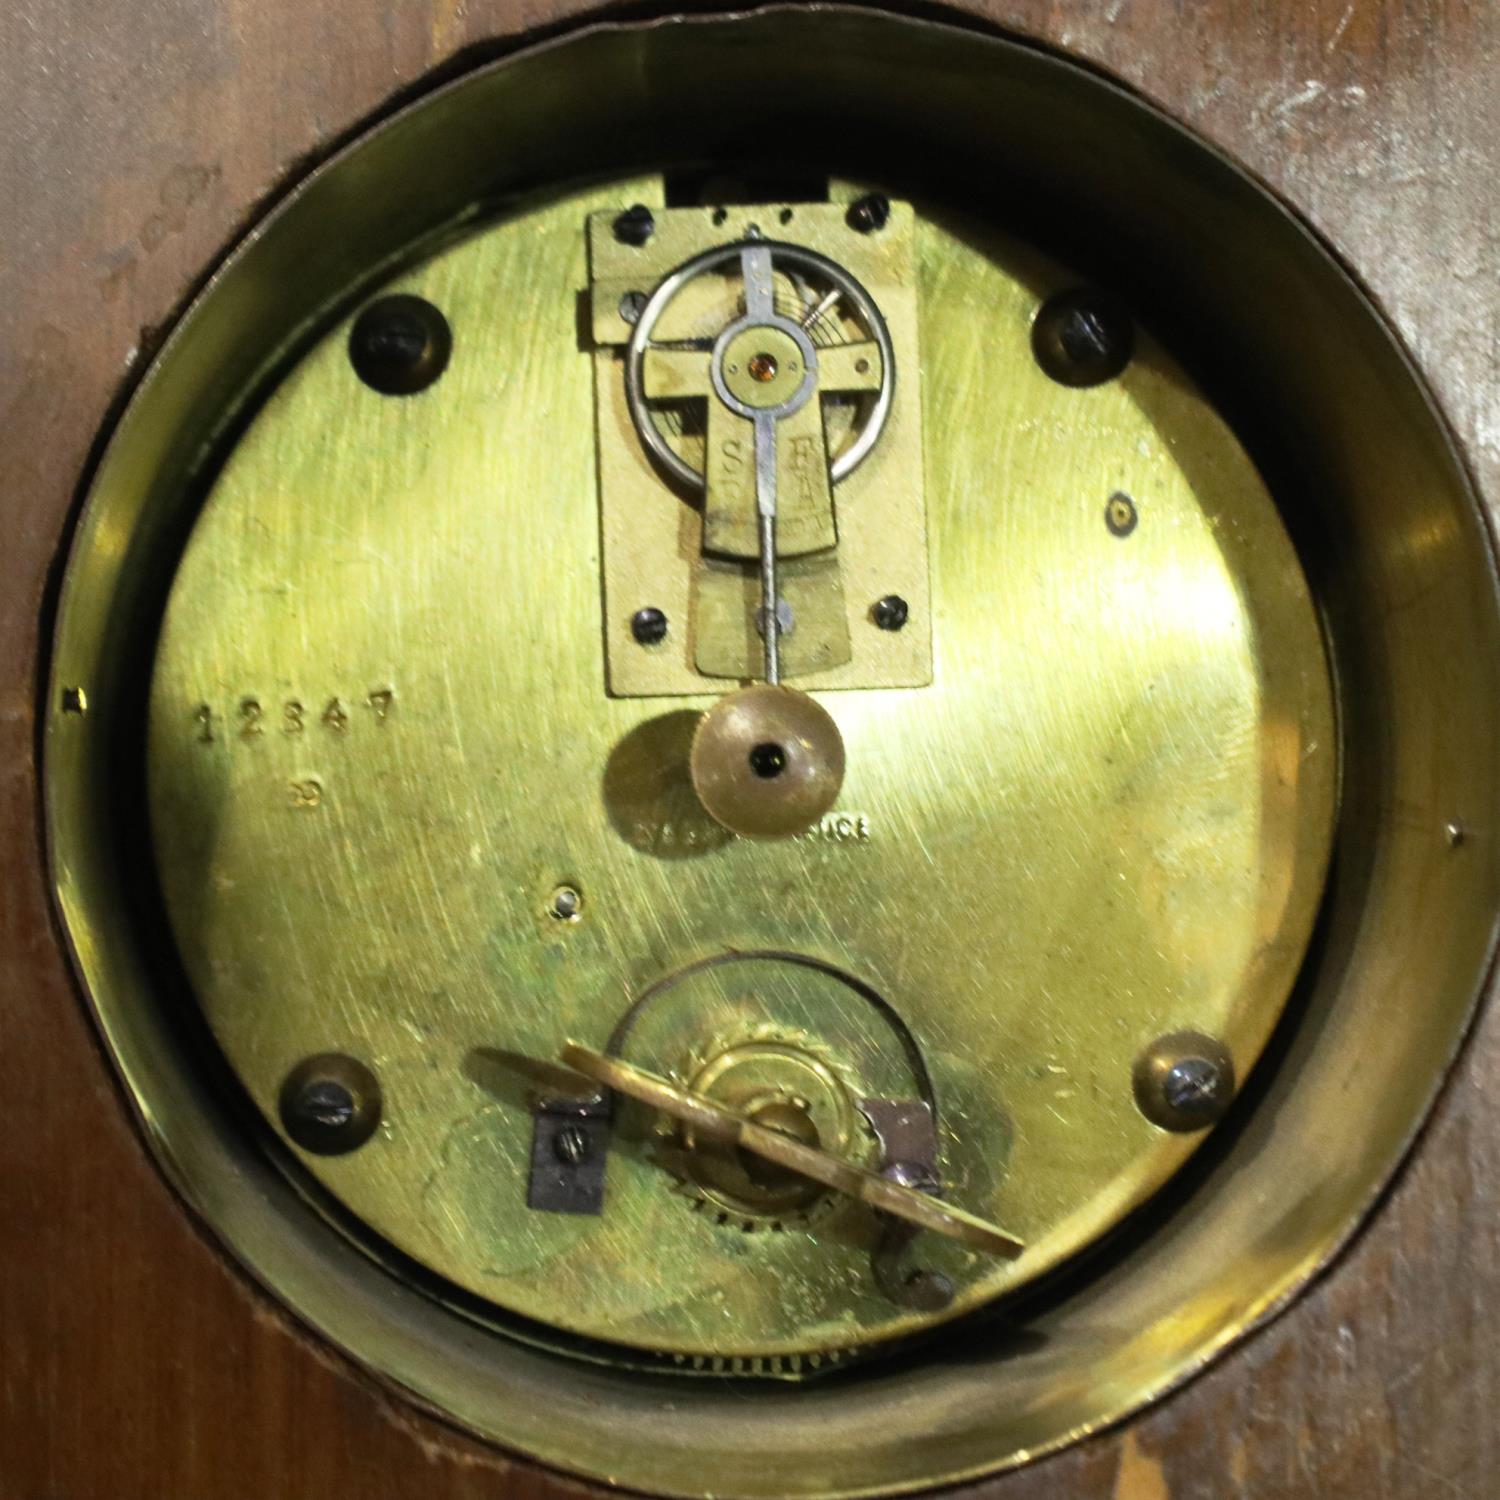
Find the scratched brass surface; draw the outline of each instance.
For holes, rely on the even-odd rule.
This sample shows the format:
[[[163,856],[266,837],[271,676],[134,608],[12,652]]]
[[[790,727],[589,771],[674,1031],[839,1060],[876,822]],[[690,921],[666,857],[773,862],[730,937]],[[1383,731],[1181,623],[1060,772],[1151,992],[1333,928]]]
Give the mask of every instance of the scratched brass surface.
[[[600,1046],[641,987],[716,951],[777,949],[807,954],[876,988],[922,1046],[941,1110],[942,1176],[954,1204],[1003,1224],[1029,1247],[1012,1265],[929,1235],[921,1253],[957,1283],[954,1317],[1031,1280],[1100,1235],[1165,1181],[1197,1143],[1150,1126],[1132,1101],[1133,1059],[1160,1032],[1193,1029],[1222,1038],[1244,1078],[1280,1012],[1317,908],[1330,839],[1336,760],[1330,686],[1316,619],[1292,548],[1257,473],[1220,420],[1148,336],[1122,380],[1088,391],[1057,386],[1035,367],[1027,333],[1038,299],[1070,278],[1007,240],[918,214],[917,260],[935,669],[930,687],[828,694],[848,751],[842,800],[812,835],[775,844],[733,840],[696,808],[686,777],[687,728],[712,695],[664,706],[608,694],[600,631],[592,359],[576,329],[588,213],[622,195],[608,186],[551,200],[464,239],[393,283],[436,302],[455,331],[449,372],[420,396],[384,399],[358,383],[338,324],[286,378],[237,444],[198,519],[172,587],[150,696],[149,796],[158,862],[177,947],[220,1045],[269,1120],[284,1076],[307,1053],[348,1051],[378,1072],[385,1108],[377,1137],[349,1156],[302,1160],[343,1204],[405,1253],[483,1299],[571,1332],[686,1356],[766,1359],[776,1369],[911,1333],[931,1319],[885,1301],[868,1271],[875,1224],[861,1207],[828,1206],[796,1223],[708,1214],[671,1168],[650,1113],[624,1108],[602,1217],[551,1215],[524,1208],[531,1121],[525,1090],[493,1063],[502,1050],[551,1058],[568,1037]],[[907,1060],[849,987],[767,959],[672,989],[642,1015],[626,1056],[684,1082],[713,1048],[753,1037],[802,1038],[856,1097],[913,1093]],[[557,922],[545,902],[560,881],[583,891],[582,919]],[[1133,496],[1140,524],[1121,538],[1105,522],[1117,491]],[[849,1154],[872,1167],[874,1140],[856,1130]]]
[[[1500,898],[1500,606],[1494,556],[1472,484],[1420,373],[1376,308],[1312,228],[1211,147],[1096,71],[1007,39],[861,7],[803,5],[595,27],[483,67],[391,117],[306,179],[224,262],[142,377],[92,475],[63,578],[47,687],[44,762],[46,832],[59,921],[107,1051],[157,1164],[219,1246],[310,1329],[401,1394],[518,1453],[631,1490],[765,1500],[901,1493],[993,1474],[1074,1441],[1175,1388],[1293,1300],[1371,1211],[1427,1114],[1462,1038],[1493,951]],[[169,563],[200,503],[202,464],[226,426],[258,398],[287,350],[483,204],[512,203],[538,186],[680,160],[685,137],[709,160],[739,149],[750,112],[772,148],[822,171],[824,142],[838,142],[854,172],[965,203],[1025,227],[1040,184],[1090,246],[1107,248],[1110,284],[1151,306],[1174,342],[1222,382],[1299,532],[1334,664],[1343,751],[1337,856],[1295,1007],[1235,1117],[1123,1234],[995,1319],[974,1319],[896,1359],[797,1384],[698,1379],[559,1356],[534,1329],[444,1296],[347,1217],[330,1222],[325,1195],[254,1128],[192,1025],[192,997],[162,950],[144,819],[142,678],[161,617]],[[660,792],[648,753],[625,781],[648,808]],[[880,825],[856,807],[827,832],[877,837]],[[352,950],[316,956],[326,971],[363,964],[369,931]],[[799,109],[761,111],[768,76]],[[640,742],[686,746],[691,719]],[[987,318],[969,307],[974,362]],[[732,1054],[747,1071],[760,1057],[755,1043]],[[725,1071],[706,1057],[700,1082]]]

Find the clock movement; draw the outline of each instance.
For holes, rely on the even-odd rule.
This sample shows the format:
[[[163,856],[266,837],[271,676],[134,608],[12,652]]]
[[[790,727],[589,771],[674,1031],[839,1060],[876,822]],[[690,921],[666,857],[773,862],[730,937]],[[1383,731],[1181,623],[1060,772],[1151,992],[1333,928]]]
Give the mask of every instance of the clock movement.
[[[106,1042],[163,1168],[229,1251],[304,1321],[406,1395],[490,1439],[570,1470],[649,1492],[755,1496],[887,1493],[994,1471],[1100,1426],[1180,1380],[1288,1297],[1350,1233],[1416,1127],[1468,1018],[1495,923],[1496,575],[1471,490],[1414,368],[1358,287],[1309,229],[1241,171],[1122,89],[1053,55],[961,25],[832,6],[594,27],[471,72],[394,114],[310,176],[224,261],[142,378],[94,475],[61,592],[45,734],[48,832],[58,909]]]

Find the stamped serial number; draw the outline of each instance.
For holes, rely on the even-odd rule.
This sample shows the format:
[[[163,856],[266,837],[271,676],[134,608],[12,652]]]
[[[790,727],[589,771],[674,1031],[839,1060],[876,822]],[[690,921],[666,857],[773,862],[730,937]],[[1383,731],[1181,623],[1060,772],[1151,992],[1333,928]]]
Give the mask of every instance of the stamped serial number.
[[[253,742],[269,735],[296,736],[311,732],[321,732],[336,736],[348,733],[359,718],[382,727],[392,715],[396,701],[394,689],[381,687],[370,691],[360,700],[336,695],[309,703],[295,697],[272,701],[252,694],[239,697],[228,710],[203,701],[192,710],[198,743],[211,745],[221,739]]]

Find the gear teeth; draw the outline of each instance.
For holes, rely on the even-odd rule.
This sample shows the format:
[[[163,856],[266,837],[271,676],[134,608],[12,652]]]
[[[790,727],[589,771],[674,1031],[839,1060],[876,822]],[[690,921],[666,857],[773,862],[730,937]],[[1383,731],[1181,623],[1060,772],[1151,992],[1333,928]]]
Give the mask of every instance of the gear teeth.
[[[670,1070],[674,1080],[685,1087],[714,1061],[725,1053],[740,1048],[764,1045],[780,1045],[804,1052],[837,1073],[840,1069],[826,1047],[809,1033],[801,1029],[789,1029],[764,1021],[742,1032],[716,1035],[704,1046],[690,1053],[681,1068]]]
[[[858,1349],[779,1355],[774,1354],[753,1356],[662,1354],[661,1359],[669,1359],[674,1366],[687,1372],[704,1374],[796,1378],[827,1371],[856,1358],[863,1352]]]
[[[842,1071],[827,1048],[805,1030],[782,1027],[768,1021],[731,1034],[719,1034],[690,1054],[682,1066],[667,1070],[673,1081],[686,1088],[714,1061],[729,1051],[752,1046],[784,1046],[804,1053],[842,1078]],[[694,1212],[710,1217],[719,1226],[749,1234],[760,1232],[782,1233],[792,1228],[803,1229],[835,1213],[838,1205],[827,1196],[816,1200],[806,1209],[780,1210],[775,1216],[734,1213],[713,1199],[669,1160],[661,1162],[672,1175],[674,1192],[686,1200]],[[662,1124],[657,1129],[663,1140],[670,1140],[678,1134],[675,1125]]]

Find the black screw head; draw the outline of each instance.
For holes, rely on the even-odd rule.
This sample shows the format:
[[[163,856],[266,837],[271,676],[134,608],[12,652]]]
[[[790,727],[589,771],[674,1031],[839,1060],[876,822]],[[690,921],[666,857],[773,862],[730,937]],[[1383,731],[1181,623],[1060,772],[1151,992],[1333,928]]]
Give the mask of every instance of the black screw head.
[[[1117,377],[1128,364],[1134,349],[1134,323],[1122,306],[1107,294],[1091,288],[1076,288],[1050,297],[1038,311],[1032,325],[1032,350],[1039,365],[1050,378],[1069,387],[1090,387]]]
[[[1185,1032],[1166,1035],[1149,1046],[1136,1063],[1133,1082],[1138,1108],[1152,1123],[1171,1131],[1190,1132],[1202,1130],[1218,1122],[1229,1108],[1236,1091],[1234,1067],[1229,1053],[1219,1042],[1196,1033]]]
[[[872,193],[863,196],[851,204],[846,214],[846,222],[859,233],[872,233],[882,229],[889,220],[891,209],[890,198],[878,193]]]
[[[613,232],[617,242],[636,247],[644,246],[655,232],[656,224],[653,212],[644,205],[636,204],[620,213],[613,222]]]
[[[439,378],[447,367],[452,351],[452,333],[441,311],[421,297],[403,294],[383,297],[363,308],[350,331],[348,353],[355,372],[364,383],[384,395],[411,395],[423,390]]]
[[[900,631],[909,620],[909,605],[905,599],[895,593],[879,598],[872,607],[871,617],[878,628],[885,631]]]
[[[636,612],[631,618],[631,631],[636,643],[646,646],[659,644],[668,634],[668,618],[661,609],[653,607],[644,607]]]
[[[338,1155],[357,1149],[369,1139],[379,1122],[381,1107],[380,1090],[374,1075],[364,1064],[344,1054],[328,1053],[306,1058],[289,1072],[280,1091],[279,1106],[283,1126],[293,1141],[304,1149],[322,1155]]]

